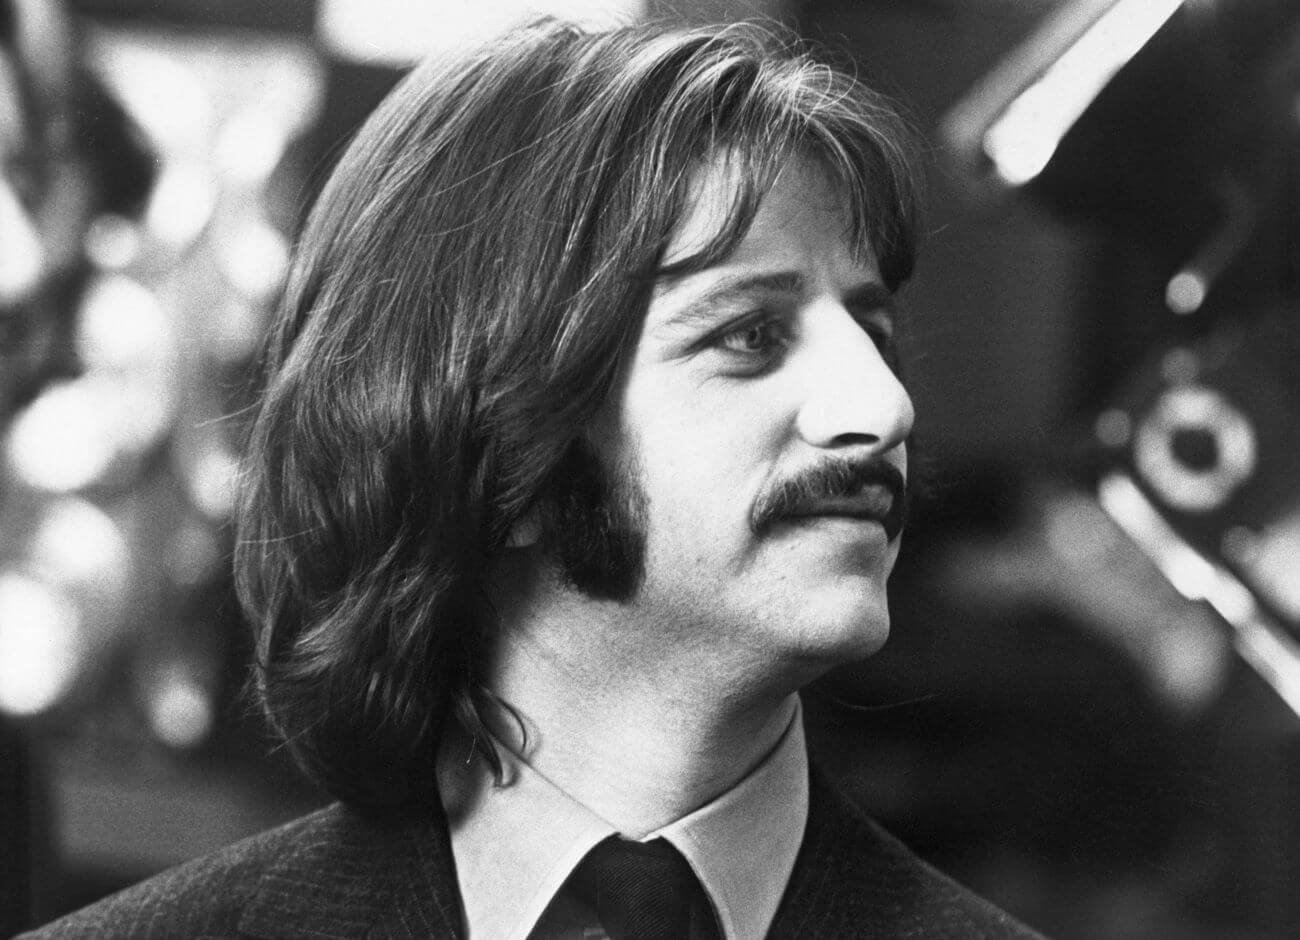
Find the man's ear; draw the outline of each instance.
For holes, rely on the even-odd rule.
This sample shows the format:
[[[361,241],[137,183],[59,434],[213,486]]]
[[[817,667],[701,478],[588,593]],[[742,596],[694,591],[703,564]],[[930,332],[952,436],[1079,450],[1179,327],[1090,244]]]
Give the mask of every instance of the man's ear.
[[[506,541],[506,548],[525,548],[535,545],[541,539],[541,524],[538,512],[534,509],[525,514],[511,530]]]

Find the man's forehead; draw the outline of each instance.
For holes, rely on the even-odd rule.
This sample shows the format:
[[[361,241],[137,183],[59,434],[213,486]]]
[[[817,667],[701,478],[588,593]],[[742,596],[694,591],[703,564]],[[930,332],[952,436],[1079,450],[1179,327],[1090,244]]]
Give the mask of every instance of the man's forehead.
[[[853,244],[853,215],[846,191],[817,162],[797,155],[789,158],[779,167],[766,191],[759,193],[758,211],[748,232],[743,233],[728,262],[755,248],[771,249],[773,243],[785,238],[797,240],[805,227],[814,226],[834,232],[846,253],[860,254]],[[743,195],[754,185],[744,161],[717,154],[694,171],[688,184],[684,214],[675,227],[662,261],[668,267],[704,252],[729,226]],[[856,260],[875,267],[875,255],[870,250]]]

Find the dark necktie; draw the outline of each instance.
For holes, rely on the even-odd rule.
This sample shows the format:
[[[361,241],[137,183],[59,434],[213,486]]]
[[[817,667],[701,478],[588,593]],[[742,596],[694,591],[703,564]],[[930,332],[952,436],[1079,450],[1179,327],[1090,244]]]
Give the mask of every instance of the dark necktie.
[[[645,843],[630,841],[611,836],[593,848],[574,871],[570,882],[574,894],[593,909],[612,940],[714,940],[719,937],[710,903],[700,883],[684,858],[671,844],[661,838]]]

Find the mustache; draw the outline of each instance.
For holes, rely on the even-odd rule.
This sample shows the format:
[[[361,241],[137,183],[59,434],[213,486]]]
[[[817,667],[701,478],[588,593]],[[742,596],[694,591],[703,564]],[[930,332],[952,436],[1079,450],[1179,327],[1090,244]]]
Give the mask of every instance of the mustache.
[[[896,539],[906,524],[910,502],[908,488],[903,473],[894,465],[882,459],[846,459],[838,458],[818,464],[774,485],[756,501],[750,515],[751,530],[761,537],[776,523],[785,518],[826,514],[836,510],[827,508],[827,504],[836,500],[863,498],[863,515],[881,522],[889,541]]]

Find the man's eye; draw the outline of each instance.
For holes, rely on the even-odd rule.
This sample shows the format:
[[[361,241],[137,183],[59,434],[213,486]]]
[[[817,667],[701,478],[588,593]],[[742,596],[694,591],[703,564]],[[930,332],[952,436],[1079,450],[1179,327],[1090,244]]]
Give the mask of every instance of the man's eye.
[[[864,330],[875,345],[885,363],[897,374],[898,370],[898,351],[893,328],[868,323],[863,325]]]
[[[788,338],[786,329],[779,321],[769,319],[765,320],[752,321],[721,334],[717,339],[717,345],[730,352],[746,355],[764,356],[772,353],[784,345]]]
[[[893,346],[893,330],[876,324],[868,323],[863,325],[863,329],[877,348],[883,353]]]

